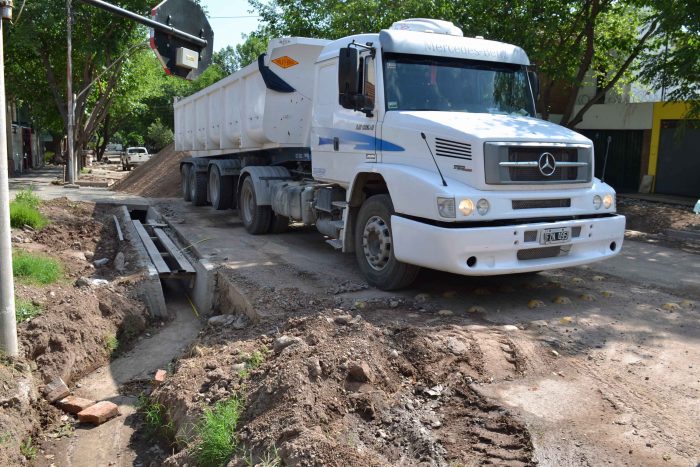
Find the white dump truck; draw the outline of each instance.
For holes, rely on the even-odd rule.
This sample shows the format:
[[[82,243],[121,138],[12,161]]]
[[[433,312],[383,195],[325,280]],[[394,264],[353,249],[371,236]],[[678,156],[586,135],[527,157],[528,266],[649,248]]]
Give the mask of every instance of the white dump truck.
[[[410,18],[376,34],[360,34],[332,41],[304,38],[275,38],[258,61],[199,92],[175,103],[175,149],[191,153],[181,164],[183,197],[196,205],[211,204],[214,209],[238,209],[243,224],[250,234],[280,233],[292,223],[314,225],[334,248],[356,255],[360,269],[370,284],[388,290],[411,285],[421,267],[465,275],[490,275],[529,272],[591,263],[620,253],[626,218],[615,214],[615,190],[594,177],[593,142],[574,131],[536,118],[535,103],[539,83],[525,52],[515,45],[463,36],[462,31],[447,21]]]

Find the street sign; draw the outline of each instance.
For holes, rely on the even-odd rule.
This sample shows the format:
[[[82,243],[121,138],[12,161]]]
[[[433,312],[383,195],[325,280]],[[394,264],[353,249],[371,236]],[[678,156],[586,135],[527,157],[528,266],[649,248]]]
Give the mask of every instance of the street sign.
[[[213,31],[202,8],[191,0],[165,0],[152,9],[152,20],[205,41],[207,42],[203,47],[201,41],[194,41],[181,34],[174,34],[170,31],[157,28],[151,28],[151,47],[155,52],[167,73],[191,80],[200,75],[211,63],[213,51]]]

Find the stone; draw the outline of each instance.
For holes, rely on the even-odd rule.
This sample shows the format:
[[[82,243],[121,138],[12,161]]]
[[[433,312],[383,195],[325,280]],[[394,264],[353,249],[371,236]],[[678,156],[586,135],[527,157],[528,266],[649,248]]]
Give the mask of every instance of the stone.
[[[467,311],[469,313],[486,313],[486,309],[483,307],[475,305],[475,306],[470,307]]]
[[[571,301],[568,297],[562,296],[556,296],[552,301],[553,303],[558,304],[569,304],[572,302]]]
[[[528,302],[528,308],[531,309],[539,308],[545,306],[544,302],[541,300],[535,299],[533,299]]]
[[[81,277],[77,279],[74,284],[77,287],[89,287],[90,285],[90,281],[88,278],[84,277]]]
[[[419,294],[418,294],[414,297],[415,301],[420,302],[418,303],[423,303],[429,300],[430,299],[430,295],[426,293],[421,293]]]
[[[69,396],[62,399],[58,402],[59,407],[66,412],[70,413],[75,415],[91,406],[95,404],[95,401],[88,399],[83,398],[76,396],[69,395]]]
[[[507,332],[511,332],[518,331],[519,329],[517,326],[513,325],[505,325],[501,327],[503,328],[502,329]]]
[[[355,362],[348,365],[348,375],[352,380],[360,382],[373,382],[374,378],[372,371],[367,362],[363,361],[358,363]]]
[[[307,360],[307,365],[309,376],[312,378],[319,378],[322,374],[322,370],[320,362],[317,358],[311,358]]]
[[[93,263],[95,267],[98,267],[103,266],[109,263],[109,259],[107,258],[100,258],[102,259],[95,260]]]
[[[246,364],[244,363],[237,363],[232,365],[232,371],[236,373],[240,373],[240,372],[245,370],[246,368]]]
[[[45,398],[48,402],[53,403],[60,400],[65,398],[70,395],[70,391],[66,384],[60,377],[56,377],[46,386],[44,390]]]
[[[398,307],[400,303],[396,300],[391,300],[389,303],[390,308],[394,309]]]
[[[569,316],[566,316],[561,318],[560,317],[559,324],[565,325],[569,325],[572,324],[574,320],[573,317]]]
[[[114,265],[115,270],[119,272],[123,272],[125,269],[125,256],[123,252],[118,252],[114,259],[113,263]]]
[[[226,314],[228,315],[220,315],[214,316],[208,319],[208,324],[214,326],[226,326],[232,324],[235,319],[233,315]]]
[[[333,319],[336,324],[345,325],[349,324],[352,320],[353,318],[351,315],[348,314],[344,315],[338,316]]]
[[[399,353],[396,349],[392,349],[389,354],[390,358],[395,359],[399,357]]]
[[[284,335],[279,337],[274,340],[273,345],[273,350],[277,353],[281,352],[285,348],[290,346],[301,342],[301,339],[297,337]]]
[[[100,425],[110,419],[119,415],[118,406],[112,402],[106,401],[100,401],[93,405],[78,413],[78,420],[82,423],[88,423],[96,425]]]
[[[242,314],[241,313],[231,325],[235,330],[239,330],[244,329],[247,325],[247,323],[246,316]]]
[[[438,311],[438,315],[443,316],[451,316],[454,314],[453,311],[447,309],[443,309]]]
[[[162,369],[158,369],[155,374],[153,381],[155,385],[160,385],[165,382],[167,374],[167,371]]]

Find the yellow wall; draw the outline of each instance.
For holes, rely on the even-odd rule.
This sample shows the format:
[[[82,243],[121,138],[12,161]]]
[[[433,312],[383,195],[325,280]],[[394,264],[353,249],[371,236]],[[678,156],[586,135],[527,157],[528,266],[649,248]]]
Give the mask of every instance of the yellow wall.
[[[661,120],[681,120],[687,113],[690,107],[685,103],[673,103],[655,102],[653,108],[652,127],[650,147],[650,153],[648,170],[648,174],[656,176],[657,171],[661,124]]]

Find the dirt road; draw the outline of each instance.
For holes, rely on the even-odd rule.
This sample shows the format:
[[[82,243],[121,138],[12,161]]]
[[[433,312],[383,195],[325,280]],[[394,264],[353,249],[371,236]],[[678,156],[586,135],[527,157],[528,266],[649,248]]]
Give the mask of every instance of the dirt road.
[[[219,274],[239,287],[262,316],[308,308],[346,304],[374,324],[432,329],[431,339],[446,339],[451,331],[468,333],[478,344],[487,380],[473,386],[483,397],[513,411],[524,422],[534,446],[532,460],[543,465],[696,465],[700,460],[700,313],[697,306],[700,299],[700,256],[651,244],[627,242],[620,257],[596,265],[515,277],[468,278],[424,270],[413,289],[394,294],[367,288],[356,268],[354,258],[326,248],[320,235],[310,229],[296,229],[283,235],[249,236],[232,212],[218,212],[205,208],[194,208],[179,201],[160,202],[159,208],[201,256],[222,265]]]

